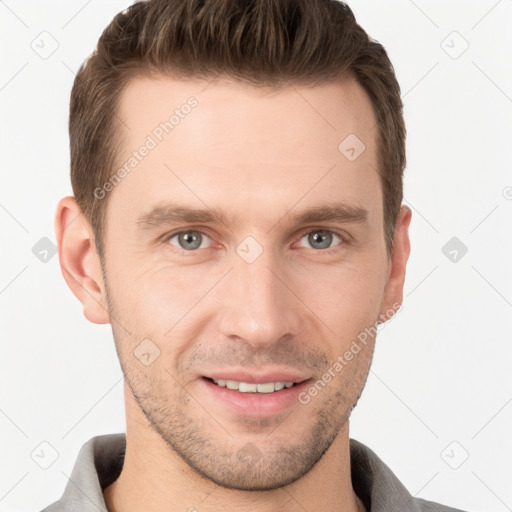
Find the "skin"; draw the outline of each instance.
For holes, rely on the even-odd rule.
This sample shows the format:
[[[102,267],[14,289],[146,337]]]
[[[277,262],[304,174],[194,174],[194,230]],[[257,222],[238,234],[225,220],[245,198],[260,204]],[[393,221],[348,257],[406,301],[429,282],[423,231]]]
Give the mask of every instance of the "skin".
[[[60,262],[66,282],[83,305],[85,318],[97,324],[110,323],[125,380],[127,448],[123,470],[118,480],[103,492],[110,512],[195,510],[282,511],[322,510],[355,512],[364,508],[353,490],[350,474],[349,417],[366,383],[376,339],[372,337],[362,349],[307,405],[297,403],[273,415],[242,415],[205,391],[204,375],[216,369],[291,370],[316,382],[350,346],[359,333],[389,317],[389,310],[402,302],[406,265],[410,250],[408,231],[412,210],[402,205],[396,224],[392,255],[386,255],[382,191],[378,174],[375,119],[370,99],[352,78],[316,87],[288,87],[278,91],[258,89],[226,79],[210,83],[151,77],[132,80],[122,94],[118,115],[128,127],[122,130],[122,163],[141,145],[156,126],[193,95],[199,103],[109,194],[104,269],[95,249],[92,230],[72,196],[60,200],[55,218]],[[197,208],[221,208],[230,216],[228,224],[177,223],[141,228],[136,220],[160,202],[173,200]],[[305,208],[341,201],[367,210],[367,222],[325,221],[298,226],[291,217]],[[355,161],[349,161],[337,148],[349,133],[357,134],[367,148]],[[235,251],[247,236],[252,236],[264,252],[250,264]],[[146,338],[161,352],[151,364],[143,365],[133,351]],[[201,247],[186,251],[176,232],[191,229],[201,237]],[[307,234],[327,231],[327,248]]]

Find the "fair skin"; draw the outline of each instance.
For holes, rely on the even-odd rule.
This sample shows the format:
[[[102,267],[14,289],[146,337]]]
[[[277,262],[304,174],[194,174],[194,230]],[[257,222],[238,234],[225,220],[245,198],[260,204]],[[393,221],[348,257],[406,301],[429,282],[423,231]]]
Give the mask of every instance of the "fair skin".
[[[103,492],[109,512],[197,510],[203,512],[226,510],[266,512],[315,510],[357,512],[365,509],[353,489],[350,474],[349,416],[365,384],[373,354],[374,338],[307,404],[300,403],[297,396],[322,377],[363,329],[373,326],[396,304],[401,304],[409,244],[410,209],[402,205],[396,224],[392,255],[386,253],[383,220],[383,201],[378,169],[375,120],[370,100],[362,88],[351,79],[315,87],[287,87],[278,91],[266,91],[228,80],[206,83],[150,77],[132,80],[123,92],[118,114],[124,123],[121,163],[142,145],[154,128],[192,95],[199,103],[110,193],[108,200],[104,279],[91,228],[72,197],[62,198],[57,208],[56,227],[61,269],[68,284],[83,306],[84,314],[92,323],[111,323],[125,381],[127,450],[121,476]],[[226,223],[155,218],[145,224],[139,220],[156,206],[173,202],[189,208],[224,211]],[[353,207],[359,214],[298,224],[295,217],[307,209],[334,204]],[[241,392],[216,385],[211,378],[258,384],[290,380],[295,386],[270,393]],[[352,162],[337,149],[350,132],[363,141],[367,149]],[[146,366],[134,354],[142,341],[150,339],[144,351],[159,349],[159,356]],[[262,254],[250,263],[244,256],[260,250]]]

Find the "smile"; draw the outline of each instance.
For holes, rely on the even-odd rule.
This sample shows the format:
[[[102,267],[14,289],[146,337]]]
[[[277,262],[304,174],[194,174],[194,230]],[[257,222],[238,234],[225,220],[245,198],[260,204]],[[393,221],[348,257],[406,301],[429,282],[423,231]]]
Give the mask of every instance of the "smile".
[[[221,387],[224,387],[231,390],[237,390],[243,393],[271,393],[283,390],[285,388],[290,388],[296,384],[293,382],[279,382],[255,383],[237,382],[239,381],[220,379],[211,379],[211,381]]]

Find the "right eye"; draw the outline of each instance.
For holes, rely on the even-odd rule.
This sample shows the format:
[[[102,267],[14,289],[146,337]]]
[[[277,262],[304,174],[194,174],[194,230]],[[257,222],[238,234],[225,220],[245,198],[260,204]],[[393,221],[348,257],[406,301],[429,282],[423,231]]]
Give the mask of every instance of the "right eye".
[[[200,231],[190,230],[186,230],[184,231],[176,232],[165,237],[165,241],[178,248],[179,249],[187,251],[193,251],[197,249],[206,248],[205,243],[205,239],[212,240],[208,236]],[[171,241],[176,238],[176,244]]]

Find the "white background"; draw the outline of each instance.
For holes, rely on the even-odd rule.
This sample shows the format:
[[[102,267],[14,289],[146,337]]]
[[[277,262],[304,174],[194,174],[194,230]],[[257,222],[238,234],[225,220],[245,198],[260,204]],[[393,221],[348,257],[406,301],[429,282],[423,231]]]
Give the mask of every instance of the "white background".
[[[402,88],[408,134],[408,164],[405,181],[405,203],[413,209],[411,228],[412,251],[408,266],[403,309],[379,334],[374,362],[365,392],[351,418],[351,436],[369,445],[397,475],[412,494],[466,510],[487,512],[512,510],[512,228],[512,1],[353,0],[349,3],[362,27],[388,50]],[[94,435],[125,431],[122,376],[109,327],[90,324],[61,276],[57,255],[42,263],[31,250],[43,236],[55,241],[53,221],[57,200],[70,193],[67,121],[73,76],[112,17],[130,4],[124,0],[22,1],[0,0],[0,138],[1,160],[0,217],[2,240],[0,275],[1,346],[0,361],[0,511],[39,511],[61,496],[81,446]],[[48,469],[42,469],[31,456],[43,441],[51,444],[60,455]],[[454,235],[468,248],[468,253],[453,263],[441,250]],[[58,49],[44,60],[30,46],[46,36],[46,49],[52,43],[45,31],[55,39]]]

